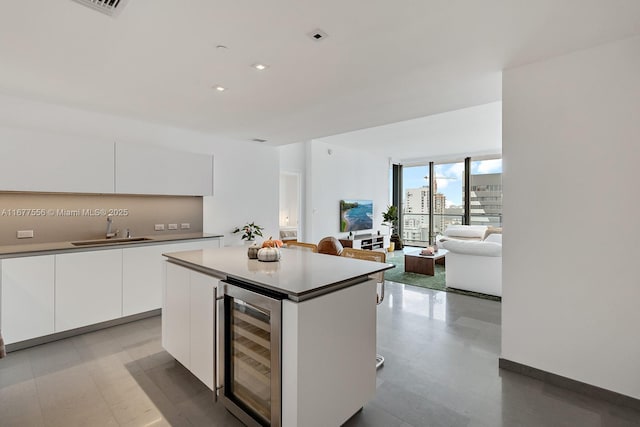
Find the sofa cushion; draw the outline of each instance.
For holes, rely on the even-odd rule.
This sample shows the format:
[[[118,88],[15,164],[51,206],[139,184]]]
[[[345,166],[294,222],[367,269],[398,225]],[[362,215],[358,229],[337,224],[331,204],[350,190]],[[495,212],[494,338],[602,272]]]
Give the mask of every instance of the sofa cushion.
[[[472,241],[452,240],[448,240],[442,243],[442,247],[453,253],[492,257],[501,257],[502,253],[502,245],[499,243],[488,241]]]
[[[446,228],[444,234],[449,237],[468,238],[473,238],[482,239],[487,229],[487,226],[475,225],[451,225]]]
[[[493,242],[502,244],[502,234],[490,234],[483,240],[486,242]]]
[[[484,234],[484,236],[482,240],[486,240],[487,237],[492,234],[502,234],[502,227],[498,227],[488,226]]]

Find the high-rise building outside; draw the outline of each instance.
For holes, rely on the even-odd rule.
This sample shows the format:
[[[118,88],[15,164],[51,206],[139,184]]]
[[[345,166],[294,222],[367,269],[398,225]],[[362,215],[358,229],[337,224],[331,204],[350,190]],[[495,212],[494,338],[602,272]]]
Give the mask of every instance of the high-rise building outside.
[[[493,174],[475,174],[470,176],[470,208],[471,224],[485,225],[498,227],[502,226],[502,173],[495,173]]]
[[[408,241],[429,242],[429,186],[423,186],[423,187],[406,190],[404,204],[403,227],[403,239]],[[437,183],[434,187],[435,192],[434,197],[434,206],[433,210],[434,216],[434,232],[440,232],[444,230],[446,219],[445,217],[446,195],[437,192]]]

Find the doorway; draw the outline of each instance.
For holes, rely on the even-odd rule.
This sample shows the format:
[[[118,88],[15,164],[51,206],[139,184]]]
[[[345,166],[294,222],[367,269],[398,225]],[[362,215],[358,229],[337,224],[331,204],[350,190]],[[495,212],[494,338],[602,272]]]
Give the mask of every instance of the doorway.
[[[293,172],[281,172],[280,177],[280,191],[279,218],[280,238],[283,240],[299,240],[301,233],[301,193],[300,174]]]

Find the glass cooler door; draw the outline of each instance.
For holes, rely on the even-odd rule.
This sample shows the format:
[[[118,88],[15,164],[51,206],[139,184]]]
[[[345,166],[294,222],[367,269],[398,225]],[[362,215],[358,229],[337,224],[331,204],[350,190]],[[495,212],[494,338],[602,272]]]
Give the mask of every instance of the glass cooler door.
[[[280,342],[281,326],[281,301],[225,282],[224,301],[224,387],[223,399],[226,407],[248,425],[280,426],[281,396]],[[251,421],[245,420],[246,416],[250,417]]]

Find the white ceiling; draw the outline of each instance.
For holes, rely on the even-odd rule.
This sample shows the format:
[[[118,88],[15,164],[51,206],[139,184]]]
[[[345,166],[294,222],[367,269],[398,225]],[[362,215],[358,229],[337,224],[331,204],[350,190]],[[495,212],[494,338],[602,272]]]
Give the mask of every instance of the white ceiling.
[[[317,138],[501,100],[501,69],[640,33],[640,0],[407,0],[399,2],[384,0],[243,0],[130,0],[115,20],[69,0],[3,0],[0,15],[0,92],[60,104],[209,132],[231,139],[263,138],[275,145]],[[319,27],[330,35],[321,42],[312,41],[306,34]],[[249,66],[258,61],[271,65],[262,73]],[[219,83],[229,89],[221,94],[211,88]],[[229,49],[215,49],[220,43]]]

